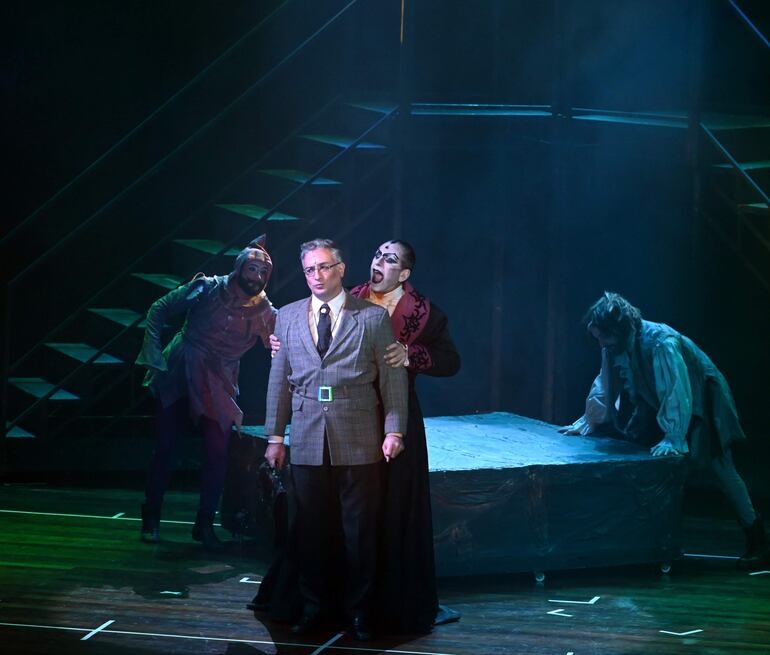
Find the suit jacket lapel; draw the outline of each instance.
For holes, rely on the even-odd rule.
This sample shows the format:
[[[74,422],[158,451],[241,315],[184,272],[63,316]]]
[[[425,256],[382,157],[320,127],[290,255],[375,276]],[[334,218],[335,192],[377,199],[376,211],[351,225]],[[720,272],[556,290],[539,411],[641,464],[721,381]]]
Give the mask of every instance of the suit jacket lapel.
[[[342,314],[340,318],[340,324],[327,352],[326,356],[330,355],[342,344],[347,336],[358,324],[358,306],[353,304],[358,302],[348,294],[346,294],[346,299]]]
[[[308,300],[296,320],[301,322],[299,328],[300,339],[308,353],[311,357],[314,356],[320,361],[320,356],[316,346],[314,343],[310,329],[308,316],[311,311],[311,299]]]

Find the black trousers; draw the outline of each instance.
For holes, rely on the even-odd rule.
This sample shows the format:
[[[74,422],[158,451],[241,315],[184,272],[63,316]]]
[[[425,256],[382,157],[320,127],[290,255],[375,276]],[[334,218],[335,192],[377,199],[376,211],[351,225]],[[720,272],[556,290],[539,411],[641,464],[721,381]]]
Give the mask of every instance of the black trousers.
[[[378,528],[382,489],[382,463],[351,466],[332,466],[329,461],[327,445],[322,466],[291,465],[297,505],[295,527],[297,531],[297,562],[299,570],[299,583],[305,613],[333,614],[337,608],[338,593],[344,595],[344,610],[348,617],[365,616],[370,613],[373,589],[377,570]]]

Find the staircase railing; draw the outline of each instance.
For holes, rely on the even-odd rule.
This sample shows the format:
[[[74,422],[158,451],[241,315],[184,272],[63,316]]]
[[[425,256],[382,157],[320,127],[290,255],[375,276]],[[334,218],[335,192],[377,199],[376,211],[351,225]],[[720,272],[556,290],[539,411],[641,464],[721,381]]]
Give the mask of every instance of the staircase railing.
[[[0,238],[0,246],[4,245],[33,222],[66,193],[74,187],[90,173],[106,162],[109,157],[115,153],[131,139],[138,134],[155,119],[168,109],[180,98],[256,34],[272,21],[292,0],[286,0],[271,11],[257,23],[205,66],[144,118],[115,142],[105,151],[78,173],[19,223]]]
[[[766,290],[770,292],[770,278],[755,266],[751,260],[743,255],[741,247],[743,233],[748,232],[767,252],[770,257],[770,241],[748,218],[738,207],[731,207],[737,221],[737,233],[735,239],[731,238],[719,225],[706,214],[710,224],[741,258],[746,266]],[[709,141],[730,165],[730,170],[756,194],[759,202],[764,203],[770,210],[770,197],[744,169],[736,159],[715,135],[711,129],[701,122],[700,129]]]
[[[4,332],[2,398],[4,431],[3,436],[39,405],[49,399],[80,370],[94,361],[118,338],[139,323],[140,318],[122,330],[28,407],[20,414],[9,421],[8,410],[8,379],[11,372],[16,370],[56,334],[72,323],[80,313],[133,272],[142,260],[175,237],[183,224],[178,224],[164,237],[87,300],[55,329],[47,334],[12,364],[10,348],[12,323],[11,310],[17,288],[30,272],[39,266],[41,261],[56,253],[123,198],[166,165],[169,161],[225,117],[246,98],[280,72],[308,46],[340,21],[360,0],[350,0],[327,20],[221,110],[139,175],[122,190],[94,212],[68,235],[14,276],[5,284],[5,300],[6,312]],[[214,66],[225,59],[250,36],[262,29],[289,3],[284,2],[159,107],[24,220],[23,225],[28,225],[39,217],[59,198],[103,163],[135,134],[173,104],[175,100]],[[281,199],[262,218],[267,218],[278,210],[288,199],[314,180],[325,169],[351,148],[345,148],[322,167],[315,175]],[[224,188],[219,189],[215,195],[220,195],[310,123],[310,119],[277,146],[242,172]],[[222,254],[239,241],[248,230],[244,230],[207,261]],[[203,203],[181,223],[186,225],[216,198]],[[0,242],[4,243],[23,226],[19,226],[6,236]],[[375,125],[379,124],[388,117],[383,116]],[[372,130],[368,130],[359,138],[363,138]]]
[[[733,8],[736,13],[752,32],[766,47],[770,48],[770,41],[761,31],[741,8],[740,8],[735,0],[727,0],[728,4]]]
[[[177,228],[170,235],[147,251],[71,314],[69,318],[59,325],[9,368],[10,373],[25,361],[37,350],[72,322],[93,303],[105,295],[120,281],[126,278],[149,255],[176,236]],[[263,220],[276,213],[293,197],[309,185],[348,153],[354,151],[360,143],[381,125],[392,117],[398,111],[394,108],[385,112],[353,141],[319,167],[314,173],[287,193],[262,216]],[[144,317],[140,316],[122,329],[70,372],[13,419],[7,421],[6,430],[10,430],[31,414],[34,410],[60,390],[82,370],[91,364],[122,336],[137,326]],[[245,238],[253,233],[253,227],[249,226],[241,231],[221,247],[219,251],[199,263],[199,267],[204,267],[226,253],[232,247],[242,243]],[[299,134],[306,127],[306,123],[285,139],[284,143]],[[258,166],[264,156],[242,173],[241,177]],[[198,211],[210,205],[216,199],[212,199],[200,207]],[[186,219],[185,224],[189,222],[197,211]],[[235,184],[235,179],[228,186]]]
[[[248,87],[214,116],[198,128],[170,151],[137,177],[127,186],[83,221],[63,239],[59,241],[42,256],[35,259],[25,268],[13,276],[8,283],[10,293],[18,283],[50,256],[55,254],[82,232],[98,218],[148,178],[157,172],[170,160],[216,125],[246,98],[272,78],[298,55],[306,47],[332,26],[360,0],[351,0],[347,4],[328,20],[311,35],[304,40],[279,62]]]

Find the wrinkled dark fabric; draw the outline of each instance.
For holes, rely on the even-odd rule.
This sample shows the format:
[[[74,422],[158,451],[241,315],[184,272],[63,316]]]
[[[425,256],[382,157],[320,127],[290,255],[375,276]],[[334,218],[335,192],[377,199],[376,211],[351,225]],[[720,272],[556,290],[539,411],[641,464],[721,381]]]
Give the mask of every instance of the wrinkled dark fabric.
[[[149,368],[143,384],[149,387],[164,407],[168,407],[183,397],[188,397],[190,416],[195,421],[204,416],[217,422],[224,433],[228,434],[233,423],[240,428],[243,414],[237,403],[240,358],[261,338],[265,346],[269,348],[269,336],[274,329],[276,312],[264,292],[258,303],[244,307],[227,289],[227,276],[198,278],[165,295],[154,303],[148,312],[144,343],[136,362]],[[187,317],[182,328],[165,348],[161,351],[161,330],[170,317],[187,312]]]

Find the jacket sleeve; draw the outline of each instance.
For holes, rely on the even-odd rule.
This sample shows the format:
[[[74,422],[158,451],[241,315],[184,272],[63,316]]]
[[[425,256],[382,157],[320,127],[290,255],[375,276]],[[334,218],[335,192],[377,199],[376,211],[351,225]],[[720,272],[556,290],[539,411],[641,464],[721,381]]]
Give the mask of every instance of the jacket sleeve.
[[[280,348],[272,359],[266,399],[266,409],[265,432],[266,436],[285,436],[285,430],[291,415],[291,392],[289,386],[289,378],[291,371],[288,354],[287,325],[286,317],[278,312],[274,327],[274,332],[284,347]]]
[[[206,278],[202,278],[181,286],[165,295],[153,303],[148,311],[146,319],[146,326],[142,348],[136,360],[137,364],[161,371],[167,371],[167,365],[164,357],[161,339],[162,329],[168,318],[188,311],[193,305],[197,303],[205,291],[207,286]]]
[[[385,310],[377,308],[371,326],[374,331],[374,338],[375,360],[378,371],[378,384],[383,405],[384,427],[384,434],[395,433],[406,435],[408,406],[408,379],[406,371],[403,367],[394,368],[386,364],[384,359],[387,348],[393,341],[393,334],[389,316]]]
[[[656,394],[660,403],[657,415],[657,421],[666,438],[681,452],[688,452],[687,432],[692,415],[693,397],[687,368],[681,353],[679,343],[674,339],[666,339],[654,347],[653,354],[653,368]]]
[[[587,396],[584,415],[579,418],[569,427],[574,430],[578,430],[583,436],[593,433],[597,426],[611,422],[613,418],[614,404],[617,398],[617,393],[613,390],[612,379],[612,365],[607,349],[602,349],[602,359],[600,372],[594,380]]]

